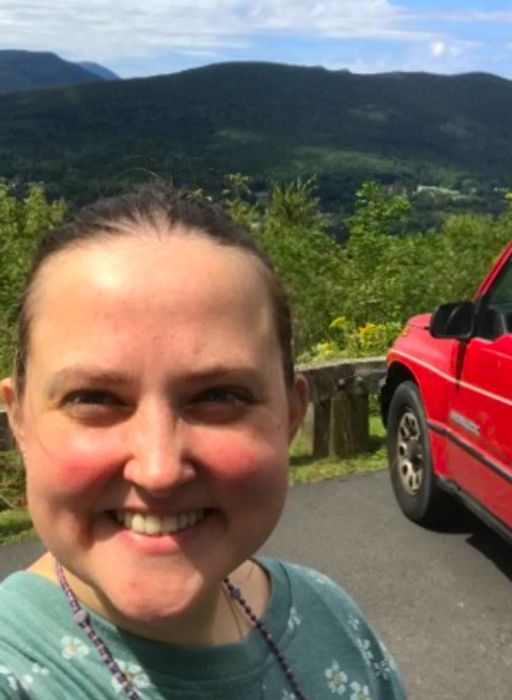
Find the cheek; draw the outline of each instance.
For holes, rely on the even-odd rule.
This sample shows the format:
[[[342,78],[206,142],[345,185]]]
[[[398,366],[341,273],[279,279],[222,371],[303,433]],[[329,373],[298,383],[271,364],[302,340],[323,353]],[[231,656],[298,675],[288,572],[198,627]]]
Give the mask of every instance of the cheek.
[[[45,491],[57,497],[78,494],[82,494],[88,490],[92,491],[103,486],[105,482],[115,473],[119,453],[112,444],[105,440],[82,439],[66,439],[62,441],[46,445],[39,444],[27,449],[26,465],[28,494],[36,488],[40,491]]]
[[[235,436],[230,438],[211,442],[203,455],[210,476],[215,483],[222,487],[229,488],[230,495],[238,494],[246,496],[250,493],[255,499],[261,492],[268,498],[270,492],[286,490],[288,465],[288,451],[286,441],[282,441],[278,444],[267,443],[260,435],[260,440],[247,440]]]

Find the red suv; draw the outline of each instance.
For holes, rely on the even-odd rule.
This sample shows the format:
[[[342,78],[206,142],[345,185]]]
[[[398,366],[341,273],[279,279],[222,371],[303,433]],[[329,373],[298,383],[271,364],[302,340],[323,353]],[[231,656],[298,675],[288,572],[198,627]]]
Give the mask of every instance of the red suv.
[[[446,522],[450,515],[451,496],[455,496],[512,543],[512,242],[496,262],[472,300],[440,305],[434,313],[412,317],[389,352],[387,375],[381,391],[382,415],[388,431],[389,466],[394,493],[404,514],[415,522],[428,526]]]

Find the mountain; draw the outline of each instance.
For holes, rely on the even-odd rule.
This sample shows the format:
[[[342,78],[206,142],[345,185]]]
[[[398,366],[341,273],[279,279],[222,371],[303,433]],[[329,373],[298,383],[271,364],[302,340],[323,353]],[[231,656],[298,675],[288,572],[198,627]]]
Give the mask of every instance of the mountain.
[[[83,68],[89,72],[97,76],[106,80],[118,80],[121,78],[112,71],[105,67],[93,62],[80,62],[76,64]]]
[[[15,50],[0,50],[0,94],[31,90],[35,88],[70,85],[99,80],[99,76],[80,66],[63,60],[54,53],[46,52],[38,52]]]
[[[450,186],[465,181],[507,186],[511,180],[512,144],[509,119],[512,112],[512,82],[487,74],[444,76],[421,73],[394,73],[371,75],[262,63],[227,63],[151,78],[93,83],[0,96],[0,176],[21,181],[43,181],[51,193],[63,194],[72,201],[83,201],[155,174],[218,191],[227,172],[243,172],[253,177],[256,190],[272,179],[317,175],[322,194],[329,200],[351,194],[362,179],[375,178],[388,182],[443,184]]]

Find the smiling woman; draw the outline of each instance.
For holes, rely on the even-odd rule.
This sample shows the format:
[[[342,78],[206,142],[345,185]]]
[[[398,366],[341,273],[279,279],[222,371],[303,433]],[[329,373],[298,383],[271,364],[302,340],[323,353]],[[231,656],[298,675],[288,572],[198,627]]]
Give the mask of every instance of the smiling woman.
[[[48,551],[27,570],[8,577],[0,592],[0,697],[71,698],[107,698],[121,692],[132,698],[307,698],[319,700],[350,689],[354,698],[388,699],[405,697],[391,661],[353,603],[334,584],[318,573],[255,555],[277,524],[286,497],[288,446],[303,417],[307,401],[306,380],[293,372],[290,321],[286,298],[272,268],[246,231],[237,226],[221,209],[190,194],[157,186],[93,205],[44,238],[24,293],[14,376],[1,382],[11,424],[25,461],[28,505],[35,526]]]

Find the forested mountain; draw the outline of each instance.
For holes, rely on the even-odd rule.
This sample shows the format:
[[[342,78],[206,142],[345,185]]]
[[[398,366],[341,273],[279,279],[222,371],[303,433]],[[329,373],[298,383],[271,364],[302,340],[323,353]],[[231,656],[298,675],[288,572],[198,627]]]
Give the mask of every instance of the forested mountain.
[[[239,171],[253,176],[256,189],[274,178],[317,175],[321,190],[328,199],[353,190],[363,179],[375,178],[388,182],[441,184],[454,187],[467,181],[508,186],[511,180],[512,144],[510,129],[512,110],[512,81],[485,74],[469,74],[449,77],[422,73],[397,73],[366,75],[263,63],[236,63],[215,65],[171,75],[140,79],[92,83],[71,87],[0,96],[0,175],[12,180],[44,182],[52,195],[57,192],[76,202],[116,189],[131,181],[145,179],[150,172],[215,190],[221,187],[224,174]]]
[[[37,88],[57,86],[65,86],[106,79],[111,79],[104,75],[99,72],[102,67],[95,64],[78,65],[64,60],[53,53],[16,50],[0,50],[0,94],[31,90]]]
[[[91,73],[100,77],[106,80],[120,80],[119,76],[109,69],[105,67],[94,62],[85,61],[75,64],[80,66]]]

